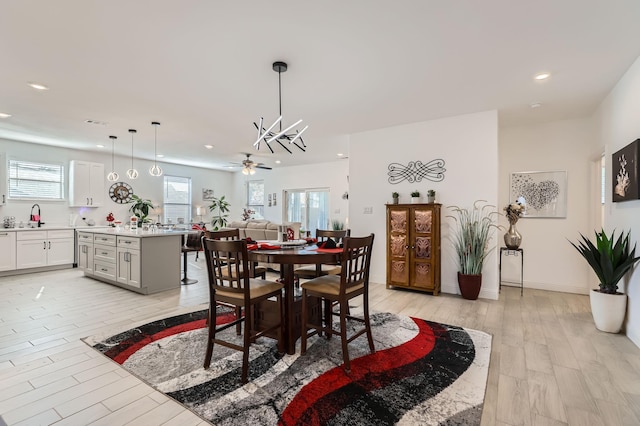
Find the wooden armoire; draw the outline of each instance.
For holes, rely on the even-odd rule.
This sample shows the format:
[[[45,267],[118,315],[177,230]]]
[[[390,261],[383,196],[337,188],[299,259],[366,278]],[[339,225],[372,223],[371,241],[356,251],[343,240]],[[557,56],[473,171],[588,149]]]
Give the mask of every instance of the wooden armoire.
[[[430,203],[428,204],[387,204],[387,280],[386,287],[399,287],[428,292],[438,295],[441,283],[440,246],[440,218],[441,204]]]

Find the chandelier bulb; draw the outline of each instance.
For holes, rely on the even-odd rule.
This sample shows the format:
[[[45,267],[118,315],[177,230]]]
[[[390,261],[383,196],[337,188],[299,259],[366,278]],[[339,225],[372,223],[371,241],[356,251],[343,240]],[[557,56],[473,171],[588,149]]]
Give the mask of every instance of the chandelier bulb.
[[[112,182],[117,181],[119,178],[119,176],[117,172],[113,171],[108,174],[107,179]]]
[[[135,169],[131,169],[127,170],[127,175],[129,178],[130,179],[134,179],[138,178],[139,174],[137,170]]]
[[[156,164],[155,164],[150,168],[149,172],[151,176],[153,176],[157,177],[162,175],[163,174],[163,170]]]

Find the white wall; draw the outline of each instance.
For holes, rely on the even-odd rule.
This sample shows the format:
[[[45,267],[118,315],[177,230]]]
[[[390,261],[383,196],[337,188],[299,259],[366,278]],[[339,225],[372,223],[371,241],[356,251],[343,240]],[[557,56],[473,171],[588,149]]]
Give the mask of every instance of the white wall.
[[[347,221],[349,204],[347,200],[342,199],[342,195],[349,189],[348,181],[349,169],[349,163],[346,159],[332,162],[300,166],[293,166],[277,168],[270,170],[258,169],[254,176],[246,176],[239,172],[235,173],[234,182],[235,196],[241,198],[236,205],[232,206],[231,220],[240,220],[246,197],[246,181],[251,180],[264,180],[265,188],[265,197],[269,194],[277,193],[277,206],[268,207],[265,199],[264,218],[276,223],[282,223],[284,215],[284,191],[293,189],[328,188],[330,193],[329,208],[331,220],[339,220],[344,223]]]
[[[93,219],[97,225],[107,225],[106,216],[112,211],[116,219],[125,222],[130,215],[127,204],[122,205],[114,202],[109,198],[108,191],[111,184],[106,178],[111,168],[111,153],[101,153],[67,149],[0,139],[0,152],[5,152],[8,159],[28,160],[38,162],[63,164],[65,168],[65,181],[69,183],[68,174],[70,160],[81,160],[105,163],[105,188],[103,207],[93,208],[84,208],[69,207],[67,185],[64,201],[23,201],[9,200],[5,206],[0,207],[0,216],[16,216],[16,223],[28,221],[32,205],[36,202],[41,206],[42,219],[46,225],[69,225],[69,214],[77,214],[88,219]],[[202,201],[202,188],[212,188],[217,196],[223,194],[225,188],[231,187],[234,173],[164,163],[160,163],[165,175],[192,177],[193,216],[195,220],[195,208],[199,205],[206,206],[210,203]],[[155,205],[163,202],[163,178],[149,176],[148,170],[152,163],[144,160],[134,160],[134,165],[141,175],[138,179],[130,180],[126,177],[126,171],[130,166],[130,157],[121,157],[115,156],[115,167],[120,176],[120,180],[130,184],[135,194],[153,201]],[[211,215],[207,208],[207,215],[203,218],[210,221]],[[240,202],[231,197],[231,202],[237,204]],[[83,224],[78,219],[78,225]]]
[[[640,137],[640,122],[638,114],[640,110],[640,57],[634,63],[602,103],[595,115],[595,121],[598,125],[599,146],[606,153],[607,169],[607,180],[606,189],[607,193],[605,209],[605,224],[608,232],[614,229],[621,230],[631,230],[631,238],[633,243],[640,241],[640,200],[617,203],[611,203],[611,155],[631,142]],[[622,283],[620,290],[627,293],[629,297],[626,324],[626,334],[636,345],[640,346],[640,272],[637,266],[628,280]]]
[[[376,234],[371,270],[371,281],[375,283],[386,283],[386,213],[385,204],[391,202],[391,192],[400,192],[400,202],[409,202],[409,193],[416,188],[425,196],[428,189],[436,189],[436,202],[443,203],[442,220],[442,292],[458,294],[457,275],[458,269],[449,236],[452,220],[445,217],[450,213],[446,206],[472,207],[474,200],[484,199],[495,206],[498,200],[498,158],[497,111],[484,112],[370,131],[351,135],[349,165],[350,180],[349,223],[353,235],[365,235],[372,232]],[[404,164],[418,160],[425,163],[438,158],[445,159],[445,179],[441,182],[422,181],[414,183],[404,182],[395,185],[388,182],[388,165],[393,162]],[[480,297],[497,299],[498,289],[497,257],[494,251],[485,263]],[[372,207],[372,214],[364,214],[364,209]],[[491,246],[496,246],[498,241],[494,236]]]
[[[567,171],[567,218],[522,218],[516,225],[523,238],[521,247],[524,251],[524,287],[587,294],[592,281],[587,264],[567,240],[576,241],[581,233],[590,236],[593,232],[593,216],[592,193],[599,195],[600,188],[591,186],[591,163],[600,156],[593,149],[595,137],[591,119],[583,119],[560,121],[538,125],[508,128],[501,128],[499,137],[500,147],[500,210],[510,202],[509,197],[510,173],[525,171]],[[503,280],[520,283],[520,259],[503,256]],[[508,228],[507,219],[501,213],[500,224]]]

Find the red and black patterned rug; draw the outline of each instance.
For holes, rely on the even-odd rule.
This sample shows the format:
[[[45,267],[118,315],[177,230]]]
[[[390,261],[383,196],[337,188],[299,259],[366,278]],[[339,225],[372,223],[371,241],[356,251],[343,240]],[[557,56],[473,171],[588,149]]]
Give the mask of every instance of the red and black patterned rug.
[[[339,339],[311,338],[305,356],[278,354],[274,339],[262,338],[252,345],[250,357],[250,382],[243,386],[240,382],[241,353],[218,345],[214,349],[213,361],[209,370],[203,369],[207,330],[205,323],[206,309],[154,321],[108,337],[95,336],[84,339],[86,343],[121,365],[127,370],[215,425],[418,425],[475,425],[480,423],[488,371],[491,343],[491,336],[483,332],[387,313],[378,313],[371,315],[376,352],[369,354],[366,337],[357,338],[349,347],[352,360],[352,373],[347,375],[341,367],[342,359]],[[218,308],[217,323],[233,320],[233,313],[224,308]],[[235,338],[235,327],[230,327],[225,338]]]

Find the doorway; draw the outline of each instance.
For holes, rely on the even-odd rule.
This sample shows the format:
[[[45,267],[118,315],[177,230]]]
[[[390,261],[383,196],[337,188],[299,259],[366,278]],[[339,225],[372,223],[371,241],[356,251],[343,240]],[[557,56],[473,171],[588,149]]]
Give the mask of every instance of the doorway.
[[[328,188],[315,188],[313,189],[307,189],[285,190],[285,217],[287,222],[300,222],[302,229],[309,231],[311,235],[315,235],[317,229],[329,229],[329,195],[330,193]]]

